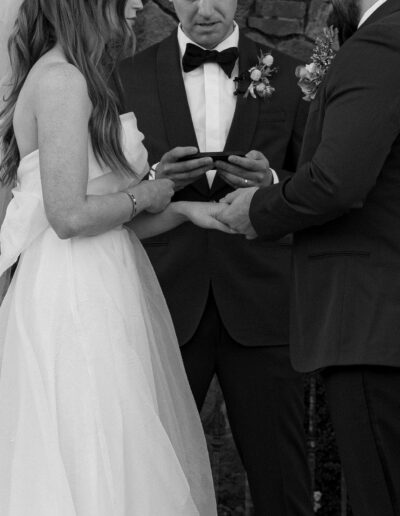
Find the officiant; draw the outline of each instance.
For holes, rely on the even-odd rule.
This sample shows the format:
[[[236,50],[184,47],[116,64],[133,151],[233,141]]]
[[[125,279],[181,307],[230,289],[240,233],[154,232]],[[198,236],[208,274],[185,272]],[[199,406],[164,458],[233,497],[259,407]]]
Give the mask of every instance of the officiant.
[[[301,375],[294,371],[289,361],[289,275],[291,255],[291,237],[276,242],[248,242],[240,235],[233,236],[187,224],[143,242],[157,274],[172,315],[189,381],[199,409],[203,405],[212,377],[216,374],[222,389],[235,442],[247,473],[256,515],[308,516],[312,514],[304,430],[303,384]],[[176,190],[174,200],[217,201],[238,187],[266,186],[291,175],[296,170],[307,112],[294,73],[298,62],[275,50],[271,51],[247,38],[234,21],[237,4],[236,0],[173,0],[180,26],[166,39],[122,63],[120,70],[125,97],[125,110],[135,112],[140,130],[144,133],[153,177],[174,179]],[[198,150],[204,152],[224,151],[235,156],[228,161],[215,160],[213,166],[198,167],[198,162],[187,158]]]

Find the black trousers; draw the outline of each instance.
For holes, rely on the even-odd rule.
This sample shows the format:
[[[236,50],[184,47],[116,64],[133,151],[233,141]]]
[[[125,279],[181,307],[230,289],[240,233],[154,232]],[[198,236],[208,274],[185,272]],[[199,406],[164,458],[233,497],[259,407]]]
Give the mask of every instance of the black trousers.
[[[400,368],[394,368],[378,366],[358,366],[356,367],[334,367],[327,369],[322,373],[325,383],[328,403],[347,482],[350,501],[355,516],[400,516]]]
[[[181,348],[183,359],[194,396],[200,411],[204,402],[211,380],[216,372],[223,393],[229,420],[236,446],[247,473],[256,516],[312,516],[310,477],[306,456],[306,447],[303,426],[304,419],[303,384],[302,377],[291,368],[288,347],[245,347],[232,340],[222,323],[214,300],[211,294],[206,309],[198,329],[193,338]]]

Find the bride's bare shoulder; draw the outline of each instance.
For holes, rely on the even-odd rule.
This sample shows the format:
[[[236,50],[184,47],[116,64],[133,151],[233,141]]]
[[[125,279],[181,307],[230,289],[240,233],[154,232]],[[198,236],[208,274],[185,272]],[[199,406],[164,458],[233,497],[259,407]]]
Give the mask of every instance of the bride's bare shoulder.
[[[28,77],[26,84],[33,98],[34,104],[39,110],[44,104],[49,108],[54,102],[60,107],[63,105],[70,105],[71,101],[75,104],[79,104],[81,108],[86,106],[89,111],[91,105],[88,93],[86,80],[82,73],[73,65],[56,57],[52,58],[39,60],[32,69]]]
[[[79,126],[86,127],[92,111],[92,107],[89,97],[85,78],[77,68],[56,55],[49,52],[35,63],[28,75],[21,90],[16,103],[13,122],[15,135],[22,155],[30,152],[38,147],[38,133],[39,125],[42,133],[50,134],[61,131],[63,126],[75,128]]]
[[[48,62],[39,65],[34,77],[39,92],[50,90],[62,91],[63,92],[73,89],[75,91],[87,91],[86,81],[82,73],[72,64],[65,62]]]

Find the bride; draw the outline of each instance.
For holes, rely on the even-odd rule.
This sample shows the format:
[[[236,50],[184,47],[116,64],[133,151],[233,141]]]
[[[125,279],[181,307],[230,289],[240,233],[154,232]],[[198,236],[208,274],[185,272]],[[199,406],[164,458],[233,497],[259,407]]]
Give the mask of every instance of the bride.
[[[188,220],[203,226],[230,231],[213,218],[220,208],[217,204],[170,203],[174,184],[168,180],[141,181],[148,170],[147,156],[133,112],[118,117],[117,100],[107,84],[118,57],[132,38],[127,21],[141,5],[140,0],[2,0],[0,32],[11,34],[9,48],[12,65],[0,117],[1,169],[3,184],[16,184],[1,230],[0,275],[20,259],[0,312],[0,516],[216,516],[216,505],[205,440],[198,414],[187,382],[169,313],[154,273],[138,239],[164,231]],[[0,54],[0,78],[10,61]],[[125,229],[128,222],[135,232]],[[6,52],[3,40],[0,53]]]

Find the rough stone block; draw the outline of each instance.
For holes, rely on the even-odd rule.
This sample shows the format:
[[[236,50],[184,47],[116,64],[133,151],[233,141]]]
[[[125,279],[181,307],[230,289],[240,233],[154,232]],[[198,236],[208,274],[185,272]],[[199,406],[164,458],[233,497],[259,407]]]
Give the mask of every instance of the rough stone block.
[[[275,47],[275,45],[271,39],[266,36],[261,34],[257,31],[246,30],[246,34],[247,36],[257,43],[264,45],[269,48],[271,48],[271,49]]]
[[[302,1],[289,0],[273,0],[269,1],[261,0],[257,0],[256,11],[257,14],[262,16],[269,17],[286,18],[303,19],[306,14],[306,10],[307,6],[306,2]]]
[[[303,26],[303,22],[299,20],[281,19],[257,17],[251,16],[253,17],[249,17],[249,27],[259,30],[265,34],[271,36],[276,36],[281,37],[293,35],[298,34],[302,34],[304,31]]]
[[[174,14],[175,12],[175,10],[172,2],[168,0],[157,0],[157,4],[164,10],[170,13]],[[147,2],[151,1],[152,0],[147,0]]]
[[[303,62],[309,62],[312,51],[314,45],[309,42],[299,38],[282,41],[283,42],[278,43],[277,48],[281,51],[298,59]]]
[[[306,29],[306,35],[313,40],[321,33],[322,27],[326,26],[326,22],[329,15],[331,11],[331,4],[330,0],[311,0],[309,8],[308,21]]]
[[[177,24],[174,18],[163,11],[153,0],[149,0],[144,7],[143,12],[139,15],[137,24],[135,28],[137,39],[137,50],[140,51],[155,43],[160,41],[169,35],[173,31]]]
[[[235,18],[240,28],[242,28],[246,27],[247,23],[247,19],[251,12],[252,8],[255,4],[255,0],[239,0]]]

